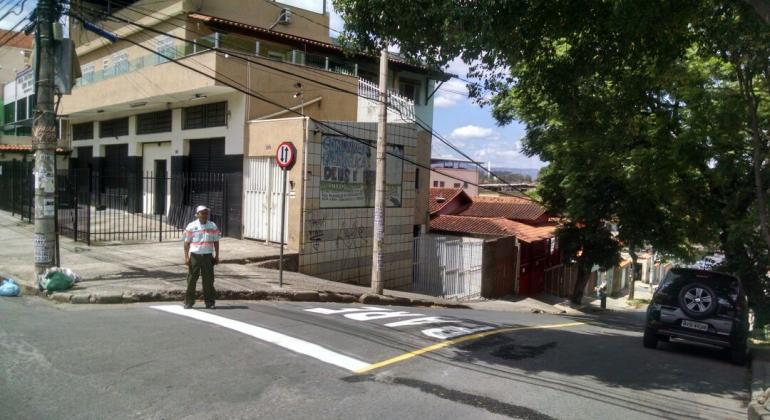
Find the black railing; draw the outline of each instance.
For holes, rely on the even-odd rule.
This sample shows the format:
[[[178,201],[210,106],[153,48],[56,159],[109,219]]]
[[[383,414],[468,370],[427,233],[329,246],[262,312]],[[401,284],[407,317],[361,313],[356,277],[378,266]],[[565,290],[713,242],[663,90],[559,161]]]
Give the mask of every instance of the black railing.
[[[32,175],[33,167],[34,163],[30,161],[16,161],[6,161],[0,162],[0,196],[0,209],[9,212],[25,221],[31,223],[34,216],[34,183]]]
[[[174,177],[156,176],[151,173],[139,174],[128,174],[119,177],[107,176],[87,169],[58,170],[56,179],[57,225],[60,234],[85,243],[138,242],[176,240],[180,239],[185,225],[194,219],[195,206],[205,203],[211,210],[211,219],[227,232],[227,178],[221,174],[180,174]],[[16,162],[8,171],[4,162],[3,172],[0,176],[0,197],[10,197],[10,200],[0,200],[0,209],[11,212],[30,222],[34,213],[34,183],[32,179],[32,166],[25,162]]]

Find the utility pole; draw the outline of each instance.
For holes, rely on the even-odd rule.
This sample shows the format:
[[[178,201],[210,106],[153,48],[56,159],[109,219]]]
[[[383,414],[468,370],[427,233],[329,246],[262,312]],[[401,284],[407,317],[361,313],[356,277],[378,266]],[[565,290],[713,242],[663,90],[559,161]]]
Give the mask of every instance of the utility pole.
[[[388,63],[387,48],[383,47],[380,58],[379,85],[379,108],[377,138],[374,212],[373,253],[371,287],[373,292],[378,295],[383,293],[383,284],[382,273],[384,265],[384,254],[385,208],[386,174],[387,132],[387,77]]]
[[[53,23],[58,20],[55,0],[39,0],[37,5],[36,40],[37,57],[36,62],[36,102],[32,130],[32,142],[35,153],[34,176],[34,202],[35,220],[34,251],[36,279],[39,286],[46,270],[55,265],[55,245],[56,241],[55,222],[55,152],[57,144],[57,137],[55,123],[54,96],[55,46],[53,30]]]

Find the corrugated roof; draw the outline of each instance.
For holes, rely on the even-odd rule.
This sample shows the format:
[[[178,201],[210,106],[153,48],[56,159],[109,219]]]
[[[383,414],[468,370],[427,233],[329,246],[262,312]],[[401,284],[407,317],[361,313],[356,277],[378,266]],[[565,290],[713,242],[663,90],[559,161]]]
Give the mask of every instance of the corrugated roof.
[[[4,46],[7,47],[11,47],[23,49],[32,49],[33,45],[33,37],[29,35],[15,31],[0,29],[0,38],[4,39],[12,37]]]
[[[444,215],[438,215],[430,221],[430,226],[431,230],[437,231],[483,235],[498,236],[505,237],[510,236],[514,236],[521,241],[529,243],[553,237],[556,228],[555,224],[537,226],[533,226],[503,218],[492,218]]]
[[[469,208],[459,214],[463,216],[478,217],[496,218],[500,217],[514,220],[527,221],[537,221],[548,215],[545,208],[531,200],[515,197],[507,197],[475,196]]]
[[[430,188],[429,195],[429,212],[432,214],[439,211],[453,200],[459,195],[464,193],[462,188]]]

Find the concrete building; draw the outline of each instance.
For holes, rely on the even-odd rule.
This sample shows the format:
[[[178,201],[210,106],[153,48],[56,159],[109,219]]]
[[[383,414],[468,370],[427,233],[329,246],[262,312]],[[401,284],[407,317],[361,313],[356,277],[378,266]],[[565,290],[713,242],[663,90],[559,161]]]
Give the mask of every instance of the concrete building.
[[[479,189],[478,187],[480,179],[479,170],[477,163],[464,160],[459,160],[436,158],[431,158],[431,165],[432,169],[430,181],[432,188],[462,188],[465,193],[472,197],[479,195]]]
[[[194,0],[88,1],[72,1],[72,9],[109,31],[128,39],[113,44],[84,29],[78,19],[71,20],[71,32],[83,74],[71,95],[62,98],[59,112],[67,116],[60,130],[64,144],[72,143],[74,169],[101,173],[108,177],[135,177],[146,173],[165,179],[205,173],[223,174],[231,180],[211,210],[223,218],[226,236],[287,243],[289,248],[299,252],[302,271],[341,281],[368,283],[367,264],[371,265],[371,232],[370,171],[365,169],[373,149],[296,116],[296,112],[318,121],[334,121],[338,130],[373,143],[376,129],[378,58],[361,54],[347,57],[328,35],[329,16],[322,1],[302,3],[304,8],[268,1],[224,0],[208,2]],[[430,136],[412,121],[431,128],[435,83],[449,76],[409,63],[394,54],[389,61],[389,122],[396,123],[391,132],[394,150],[427,167],[430,157]],[[398,220],[394,226],[388,221],[388,260],[412,257],[404,238],[427,225],[428,173],[405,163],[395,168],[401,177],[388,188],[400,189],[399,203],[385,214]],[[287,238],[280,238],[279,169],[273,160],[277,144],[290,139],[297,146],[300,158],[289,174],[290,190]],[[320,180],[322,159],[348,162],[360,178],[348,180],[339,172]],[[168,212],[189,213],[196,204],[189,194],[168,188]],[[406,261],[387,266],[399,272],[386,274],[387,287],[406,284]],[[129,187],[124,193],[144,195],[127,201],[147,204],[149,191]],[[101,20],[102,12],[151,28]],[[323,155],[321,143],[337,147],[339,156]],[[327,220],[327,229],[311,229],[318,220]],[[350,245],[355,245],[337,253],[331,244]],[[157,54],[158,52],[196,70],[183,67]],[[145,205],[135,210],[148,212],[152,206]],[[316,230],[337,232],[318,236]]]

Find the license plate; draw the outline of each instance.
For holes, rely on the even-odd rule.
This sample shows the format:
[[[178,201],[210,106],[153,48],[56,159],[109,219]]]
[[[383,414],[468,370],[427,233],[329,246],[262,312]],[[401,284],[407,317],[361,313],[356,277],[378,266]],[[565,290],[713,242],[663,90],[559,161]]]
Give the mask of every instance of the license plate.
[[[682,327],[693,329],[701,331],[708,331],[709,327],[709,325],[705,323],[686,320],[682,320],[682,324],[681,322]]]

